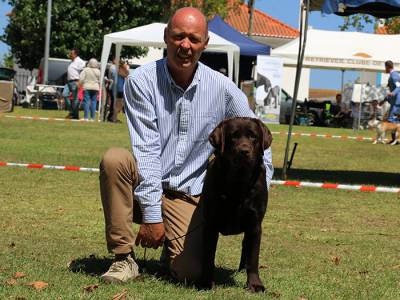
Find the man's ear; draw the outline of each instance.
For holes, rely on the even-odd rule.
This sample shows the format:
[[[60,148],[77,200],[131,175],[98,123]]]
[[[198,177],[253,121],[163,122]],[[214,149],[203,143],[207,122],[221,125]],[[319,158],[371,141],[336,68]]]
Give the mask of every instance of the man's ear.
[[[224,132],[224,126],[225,122],[223,121],[213,130],[209,136],[209,141],[212,146],[221,154],[223,153],[224,149],[224,139],[225,141]]]
[[[272,135],[269,129],[264,124],[261,120],[257,119],[254,119],[258,126],[261,139],[260,142],[261,153],[262,152],[263,154],[264,150],[265,150],[269,148],[272,142]]]
[[[208,47],[209,39],[209,35],[207,35],[203,50],[204,50]]]
[[[165,26],[163,38],[165,43],[167,44],[167,37],[168,31],[167,33],[168,29],[168,25],[166,28]]]

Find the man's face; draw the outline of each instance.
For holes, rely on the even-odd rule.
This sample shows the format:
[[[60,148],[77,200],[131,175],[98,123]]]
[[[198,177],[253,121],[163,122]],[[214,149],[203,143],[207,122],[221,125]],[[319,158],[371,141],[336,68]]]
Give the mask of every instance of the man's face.
[[[69,58],[72,60],[74,60],[76,56],[76,54],[74,50],[71,50],[69,53]]]
[[[388,67],[390,66],[385,66],[385,73],[387,73],[387,74],[391,72],[392,68]]]
[[[342,96],[341,95],[337,95],[336,98],[336,102],[339,103],[342,101]]]
[[[167,45],[167,57],[169,66],[175,71],[190,69],[194,70],[203,50],[207,47],[208,41],[208,36],[203,22],[199,22],[198,18],[189,15],[182,17],[182,16],[174,18],[171,22],[169,27],[166,28],[164,34],[164,40]]]

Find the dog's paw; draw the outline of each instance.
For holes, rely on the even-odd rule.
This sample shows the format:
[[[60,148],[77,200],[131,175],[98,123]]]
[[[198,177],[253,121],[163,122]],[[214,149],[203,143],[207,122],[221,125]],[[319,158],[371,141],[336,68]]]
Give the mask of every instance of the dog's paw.
[[[247,285],[247,289],[252,292],[257,293],[266,291],[265,290],[265,288],[261,282],[259,283],[248,283]]]
[[[378,142],[378,140],[376,140],[372,143],[375,144],[379,143]]]
[[[258,275],[251,275],[249,274],[247,282],[247,288],[249,291],[257,293],[266,291],[265,290],[265,288]]]

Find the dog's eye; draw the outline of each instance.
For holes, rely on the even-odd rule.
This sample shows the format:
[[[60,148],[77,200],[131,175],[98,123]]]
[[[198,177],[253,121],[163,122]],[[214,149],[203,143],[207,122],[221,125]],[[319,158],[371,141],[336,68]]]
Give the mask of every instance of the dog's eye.
[[[233,138],[231,139],[236,139],[240,138],[240,133],[238,131],[234,131],[231,136]]]
[[[247,137],[252,140],[256,139],[257,138],[256,134],[252,131],[248,131],[247,133]]]

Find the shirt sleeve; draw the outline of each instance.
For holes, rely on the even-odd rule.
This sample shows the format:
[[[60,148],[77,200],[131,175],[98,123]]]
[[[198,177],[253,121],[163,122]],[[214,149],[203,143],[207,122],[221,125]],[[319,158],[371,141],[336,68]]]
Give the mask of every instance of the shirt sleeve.
[[[134,195],[140,206],[143,216],[143,223],[157,223],[162,222],[161,207],[162,186],[161,183],[161,163],[160,156],[161,150],[159,130],[156,122],[157,120],[154,107],[151,101],[150,91],[145,79],[141,74],[135,74],[135,76],[127,79],[124,89],[124,95],[126,106],[126,112],[131,141],[133,153],[136,158],[139,178],[139,184],[134,191]]]
[[[247,97],[233,82],[229,82],[227,88],[225,92],[225,97],[226,105],[225,118],[242,117],[246,117],[257,118],[249,106]],[[268,190],[271,183],[274,170],[272,162],[272,152],[270,146],[266,151],[265,149],[263,158],[266,171],[266,176],[267,184]]]

